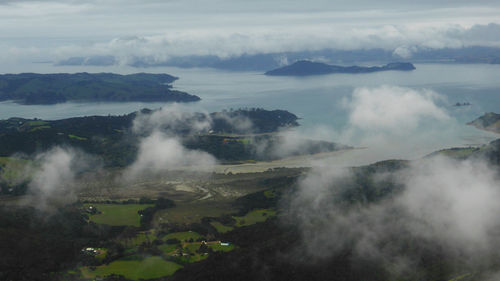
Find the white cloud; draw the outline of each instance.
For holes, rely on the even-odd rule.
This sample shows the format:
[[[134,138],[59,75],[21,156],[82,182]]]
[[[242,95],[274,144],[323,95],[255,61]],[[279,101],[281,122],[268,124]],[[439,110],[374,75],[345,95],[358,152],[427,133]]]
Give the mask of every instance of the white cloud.
[[[491,239],[499,239],[500,237],[491,237],[493,229],[499,226],[498,214],[500,213],[500,206],[497,202],[500,198],[500,187],[496,171],[482,161],[455,161],[442,157],[435,157],[414,163],[411,168],[401,176],[406,185],[406,190],[398,199],[398,204],[405,207],[416,220],[423,220],[426,224],[414,228],[415,233],[424,237],[439,238],[441,243],[477,250],[489,251]]]
[[[315,50],[327,48],[350,49],[383,48],[389,50],[410,50],[414,48],[427,48],[458,47],[474,45],[500,46],[498,35],[498,25],[488,23],[498,23],[499,5],[488,1],[471,3],[467,2],[420,3],[388,1],[374,3],[369,1],[347,2],[317,0],[307,4],[302,1],[255,1],[250,4],[244,1],[129,1],[7,1],[5,5],[0,5],[0,33],[6,46],[14,48],[36,48],[41,50],[48,59],[62,59],[69,56],[94,55],[117,55],[123,64],[135,57],[149,57],[156,61],[163,61],[172,56],[195,55],[214,55],[226,57],[249,54],[290,51]],[[23,43],[11,39],[19,38],[22,33]],[[122,15],[127,15],[126,21]]]
[[[25,172],[28,175],[32,175],[31,179],[28,185],[28,195],[26,198],[27,203],[43,210],[50,210],[60,204],[67,204],[76,201],[76,192],[78,188],[75,184],[75,179],[76,175],[92,166],[94,170],[99,168],[96,161],[87,155],[72,149],[56,147],[36,156],[33,165],[30,165]]]
[[[189,166],[199,171],[211,171],[216,163],[216,159],[208,153],[196,150],[190,150],[185,148],[177,138],[169,137],[161,133],[156,131],[141,141],[136,161],[125,171],[125,179],[133,179],[142,175],[154,175],[169,170],[179,170]]]
[[[349,122],[351,126],[365,130],[397,132],[403,130],[413,130],[425,119],[436,121],[445,121],[450,118],[444,110],[436,105],[436,101],[443,98],[436,93],[429,90],[415,90],[406,88],[391,86],[383,86],[376,88],[358,88],[354,90],[351,101],[345,101],[346,105],[350,110],[349,117]]]
[[[212,121],[207,113],[195,113],[184,111],[182,105],[175,103],[163,106],[160,110],[157,110],[149,114],[141,114],[140,112],[133,122],[132,131],[137,134],[149,134],[154,131],[157,130],[163,131],[164,133],[171,134],[177,133],[182,131],[186,134],[196,134],[204,132],[208,132],[212,125]]]
[[[500,244],[500,236],[498,232],[500,225],[499,215],[500,184],[496,167],[491,167],[481,160],[458,161],[441,157],[436,157],[412,162],[409,167],[391,174],[380,172],[371,175],[365,173],[366,179],[359,181],[350,170],[324,166],[313,169],[306,177],[299,182],[299,188],[292,200],[290,207],[291,219],[297,224],[302,232],[304,246],[310,256],[319,258],[334,256],[349,247],[353,252],[353,261],[358,260],[370,261],[375,265],[381,265],[397,276],[408,276],[413,273],[422,256],[433,251],[442,254],[442,258],[452,263],[460,260],[476,269],[491,266],[490,258]],[[365,202],[351,203],[345,201],[345,195],[357,188],[369,193],[370,183],[385,187],[388,181],[392,181],[402,188],[400,192],[395,192],[383,199],[369,203]],[[440,245],[436,248],[425,248],[430,245]],[[398,269],[394,270],[394,264],[399,264]],[[359,195],[359,190],[350,194]]]
[[[165,61],[174,56],[203,55],[213,55],[225,58],[247,54],[252,54],[312,50],[320,50],[329,48],[351,50],[355,49],[378,48],[393,50],[395,54],[404,58],[410,58],[413,53],[421,49],[457,48],[476,45],[500,47],[500,39],[496,35],[500,30],[500,26],[496,24],[487,25],[488,29],[478,25],[469,28],[454,24],[447,24],[435,26],[416,26],[401,24],[375,24],[371,26],[360,26],[345,24],[332,24],[319,23],[314,25],[274,28],[258,28],[245,26],[220,28],[202,28],[175,30],[155,35],[118,38],[88,46],[69,45],[54,49],[52,55],[59,58],[65,58],[69,56],[90,55],[116,55],[124,65],[138,58],[148,58],[152,62],[160,62]]]
[[[405,59],[407,59],[411,57],[413,52],[415,51],[415,48],[410,48],[406,46],[399,46],[401,47],[397,47],[393,52],[393,56],[398,57]]]
[[[343,106],[348,110],[347,114],[348,118],[347,123],[344,128],[337,133],[336,141],[341,143],[368,148],[359,154],[364,159],[379,160],[397,158],[412,159],[425,155],[442,147],[444,143],[450,145],[457,145],[456,132],[461,125],[456,119],[452,118],[440,104],[447,104],[445,97],[434,91],[423,89],[416,89],[385,85],[387,86],[355,88],[351,97],[343,99]],[[436,142],[436,135],[441,135],[440,142]]]

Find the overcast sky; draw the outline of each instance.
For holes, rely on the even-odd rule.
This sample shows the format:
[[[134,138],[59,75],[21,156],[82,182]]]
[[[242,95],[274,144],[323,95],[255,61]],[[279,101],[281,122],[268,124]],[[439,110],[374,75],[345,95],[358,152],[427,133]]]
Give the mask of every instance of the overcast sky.
[[[141,56],[151,56],[160,60],[179,55],[217,55],[223,57],[243,54],[335,48],[340,49],[383,48],[406,54],[417,48],[459,47],[473,45],[500,46],[500,1],[438,1],[364,0],[360,1],[304,0],[252,0],[104,0],[82,1],[65,0],[53,1],[0,1],[0,62],[23,60],[53,60],[82,55],[116,55],[120,57]]]

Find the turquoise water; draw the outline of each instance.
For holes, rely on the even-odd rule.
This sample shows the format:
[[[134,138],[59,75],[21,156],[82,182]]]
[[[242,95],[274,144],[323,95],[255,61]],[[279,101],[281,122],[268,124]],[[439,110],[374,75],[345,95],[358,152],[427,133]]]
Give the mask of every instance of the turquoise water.
[[[38,72],[42,73],[65,72],[114,72],[123,74],[140,72],[167,73],[180,77],[174,84],[174,88],[200,96],[203,101],[181,105],[182,110],[211,112],[224,109],[246,107],[262,107],[268,109],[285,109],[299,115],[301,125],[300,131],[318,138],[341,141],[360,146],[376,146],[371,141],[366,142],[367,136],[362,131],[347,137],[345,133],[349,128],[348,118],[349,110],[345,105],[345,100],[350,101],[354,88],[361,87],[375,88],[384,85],[406,87],[419,90],[427,89],[438,93],[442,98],[435,103],[452,117],[448,124],[442,123],[431,131],[432,123],[418,128],[423,134],[416,132],[398,137],[397,143],[416,141],[417,143],[401,149],[406,151],[396,155],[408,156],[421,155],[436,149],[444,147],[486,143],[497,136],[463,125],[486,112],[495,111],[500,113],[500,65],[470,64],[466,65],[446,64],[416,64],[417,70],[410,72],[400,72],[392,71],[358,75],[338,74],[308,77],[268,77],[256,72],[228,72],[209,69],[184,69],[168,67],[139,69],[127,67],[55,67],[49,64],[34,64],[29,66],[0,67],[0,73]],[[126,114],[146,107],[153,109],[168,105],[164,103],[69,103],[54,105],[21,105],[10,102],[0,102],[0,118],[18,117],[50,119],[58,119],[78,116],[120,114]],[[469,102],[472,106],[462,107],[452,106],[457,102]]]

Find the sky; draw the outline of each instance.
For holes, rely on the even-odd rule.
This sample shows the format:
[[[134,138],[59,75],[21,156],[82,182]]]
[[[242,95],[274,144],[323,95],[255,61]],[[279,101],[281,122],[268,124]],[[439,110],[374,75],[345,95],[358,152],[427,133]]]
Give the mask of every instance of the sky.
[[[0,1],[0,62],[33,61],[55,61],[73,56],[112,55],[119,57],[124,61],[132,57],[149,56],[161,61],[173,56],[200,55],[215,55],[223,58],[240,55],[289,51],[317,50],[328,48],[349,50],[354,49],[385,48],[403,56],[408,56],[418,48],[456,48],[473,45],[500,47],[500,1],[401,1],[391,0],[373,1],[281,0],[273,1],[211,0],[172,0],[168,1],[152,0],[107,0],[75,1],[71,0],[37,1],[24,0]]]

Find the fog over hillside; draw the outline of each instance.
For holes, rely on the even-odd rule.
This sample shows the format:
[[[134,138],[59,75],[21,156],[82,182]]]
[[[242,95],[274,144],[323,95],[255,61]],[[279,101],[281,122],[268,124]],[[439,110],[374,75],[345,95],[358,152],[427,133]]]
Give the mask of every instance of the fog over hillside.
[[[0,123],[0,281],[125,281],[140,280],[163,281],[257,281],[365,281],[500,281],[500,111],[500,1],[496,0],[356,0],[350,1],[334,0],[0,0]]]

